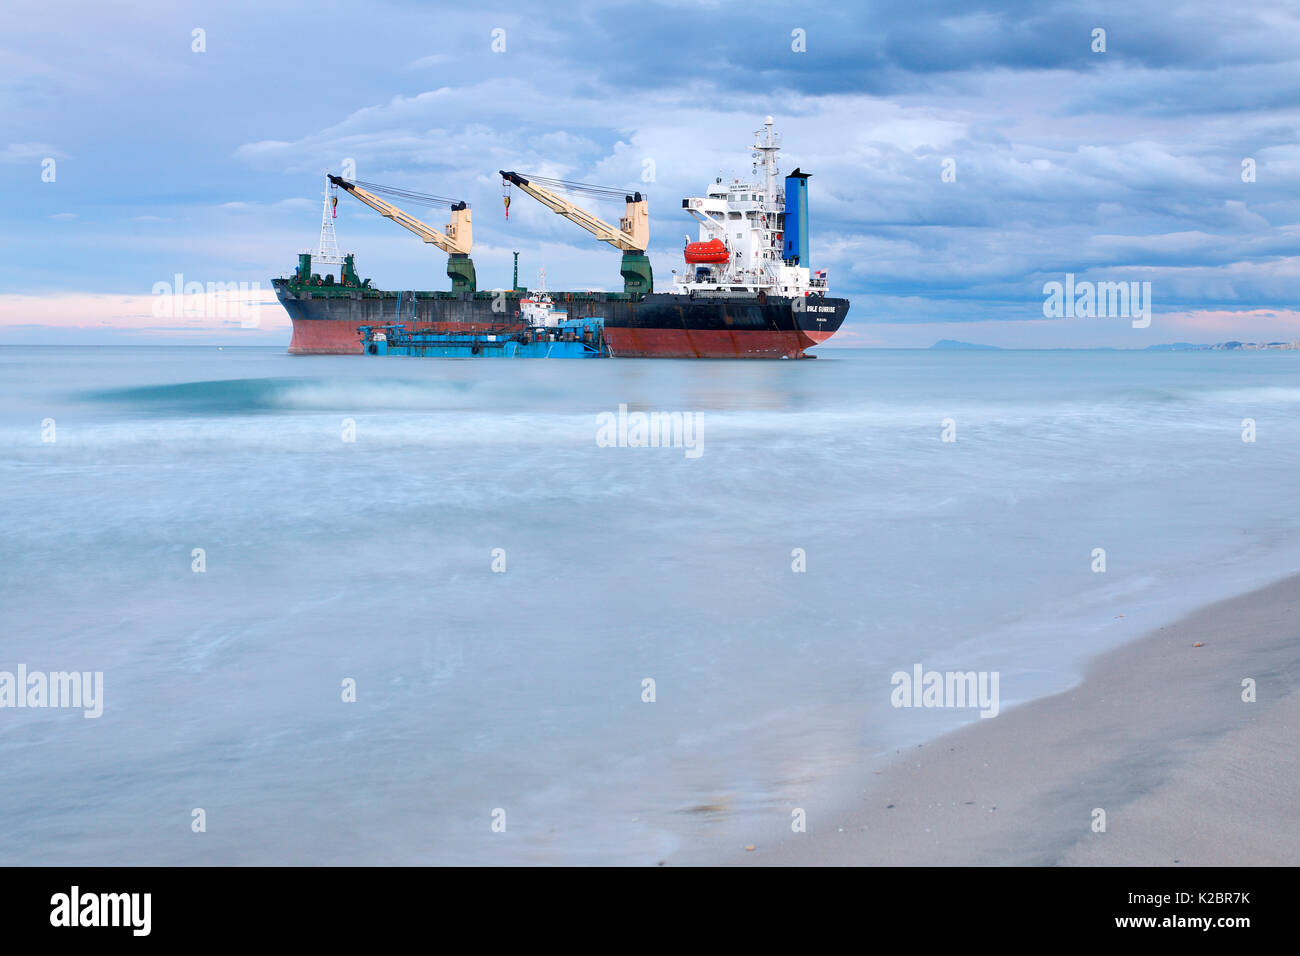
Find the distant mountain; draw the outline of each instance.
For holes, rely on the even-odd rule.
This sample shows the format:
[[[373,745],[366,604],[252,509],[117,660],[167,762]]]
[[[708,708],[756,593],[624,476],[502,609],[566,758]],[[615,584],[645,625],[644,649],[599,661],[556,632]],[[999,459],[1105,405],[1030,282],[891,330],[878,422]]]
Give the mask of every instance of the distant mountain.
[[[931,349],[950,350],[998,350],[1002,347],[992,345],[976,344],[948,339],[943,339],[938,341],[930,347]]]
[[[1211,350],[1218,351],[1232,351],[1279,350],[1300,351],[1300,341],[1258,343],[1237,341],[1233,340],[1214,344],[1201,344],[1182,342],[1158,344],[1147,346],[1142,349],[1123,349],[1127,351],[1144,351],[1171,352]],[[932,350],[1003,350],[1000,346],[971,343],[948,339],[941,339],[928,348]],[[1091,351],[1118,351],[1115,347],[1096,346],[1081,348],[1061,347],[1046,350]]]
[[[1146,351],[1187,351],[1210,350],[1222,351],[1241,350],[1245,351],[1268,350],[1286,350],[1291,351],[1300,350],[1300,342],[1270,342],[1266,343],[1244,342],[1234,340],[1213,344],[1201,344],[1179,343],[1147,346]]]

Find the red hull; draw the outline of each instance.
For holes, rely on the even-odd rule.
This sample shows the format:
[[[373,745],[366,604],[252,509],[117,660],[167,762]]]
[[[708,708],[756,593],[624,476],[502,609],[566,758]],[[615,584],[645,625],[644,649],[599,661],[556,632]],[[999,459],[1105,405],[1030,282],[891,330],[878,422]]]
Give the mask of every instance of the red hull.
[[[674,358],[799,358],[804,350],[816,343],[799,331],[753,330],[705,330],[618,328],[606,328],[606,335],[613,357]]]
[[[367,323],[356,321],[328,319],[312,320],[294,320],[292,338],[288,350],[290,354],[362,354],[359,327]],[[479,325],[471,326],[461,323],[406,321],[405,325],[411,330],[432,329],[441,332],[453,332],[484,331],[494,333],[512,332],[524,328],[517,323],[504,323],[497,325]]]
[[[740,330],[704,330],[621,328],[606,327],[606,336],[613,356],[627,358],[800,358],[806,349],[831,336],[810,331]],[[344,320],[312,320],[293,321],[293,335],[288,351],[292,354],[361,354],[359,326],[366,323]],[[459,323],[408,322],[408,328],[463,332],[468,331],[467,326]],[[477,331],[506,332],[517,330],[523,326],[502,324],[498,326],[476,326]]]

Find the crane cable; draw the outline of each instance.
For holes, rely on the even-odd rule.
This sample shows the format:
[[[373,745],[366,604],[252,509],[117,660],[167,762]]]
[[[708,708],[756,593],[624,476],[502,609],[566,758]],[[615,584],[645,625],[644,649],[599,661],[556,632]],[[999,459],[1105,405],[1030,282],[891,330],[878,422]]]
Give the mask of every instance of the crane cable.
[[[402,200],[410,204],[425,206],[443,206],[450,207],[458,204],[459,200],[379,184],[356,180],[349,182],[370,192],[387,196]]]
[[[621,201],[637,192],[636,190],[607,186],[602,186],[558,179],[536,176],[526,176],[520,174],[522,178],[531,183],[535,183],[547,189],[559,190],[606,199],[612,199]]]

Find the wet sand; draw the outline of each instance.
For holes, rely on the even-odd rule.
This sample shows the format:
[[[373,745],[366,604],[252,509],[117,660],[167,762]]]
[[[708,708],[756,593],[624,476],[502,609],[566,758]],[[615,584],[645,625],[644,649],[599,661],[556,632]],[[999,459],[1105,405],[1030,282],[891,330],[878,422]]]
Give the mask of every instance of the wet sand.
[[[864,771],[857,801],[837,818],[809,819],[806,834],[788,833],[721,862],[753,865],[1294,865],[1300,862],[1300,575],[1205,608],[1094,660],[1079,687],[1011,709],[902,754],[882,771]],[[1256,681],[1256,702],[1243,702],[1244,678]],[[1097,809],[1105,811],[1105,832],[1094,832]]]

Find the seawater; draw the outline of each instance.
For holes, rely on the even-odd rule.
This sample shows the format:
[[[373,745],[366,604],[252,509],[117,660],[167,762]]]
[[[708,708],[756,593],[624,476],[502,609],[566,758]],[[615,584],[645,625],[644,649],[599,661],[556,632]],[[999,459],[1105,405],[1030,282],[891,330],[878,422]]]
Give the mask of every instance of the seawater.
[[[1076,684],[1089,657],[1202,604],[1297,570],[1300,353],[974,352],[831,350],[810,362],[510,361],[288,356],[278,349],[0,347],[0,669],[103,671],[103,716],[53,709],[0,709],[0,864],[357,863],[640,863],[725,852],[809,809],[809,829],[827,825],[865,767],[972,720],[977,711],[894,709],[890,675],[914,667],[999,672],[1002,709]],[[597,444],[597,419],[620,409],[697,415],[701,452]],[[1106,572],[1094,573],[1094,548],[1106,549]],[[1256,421],[1256,442],[1242,441],[1245,418]]]

